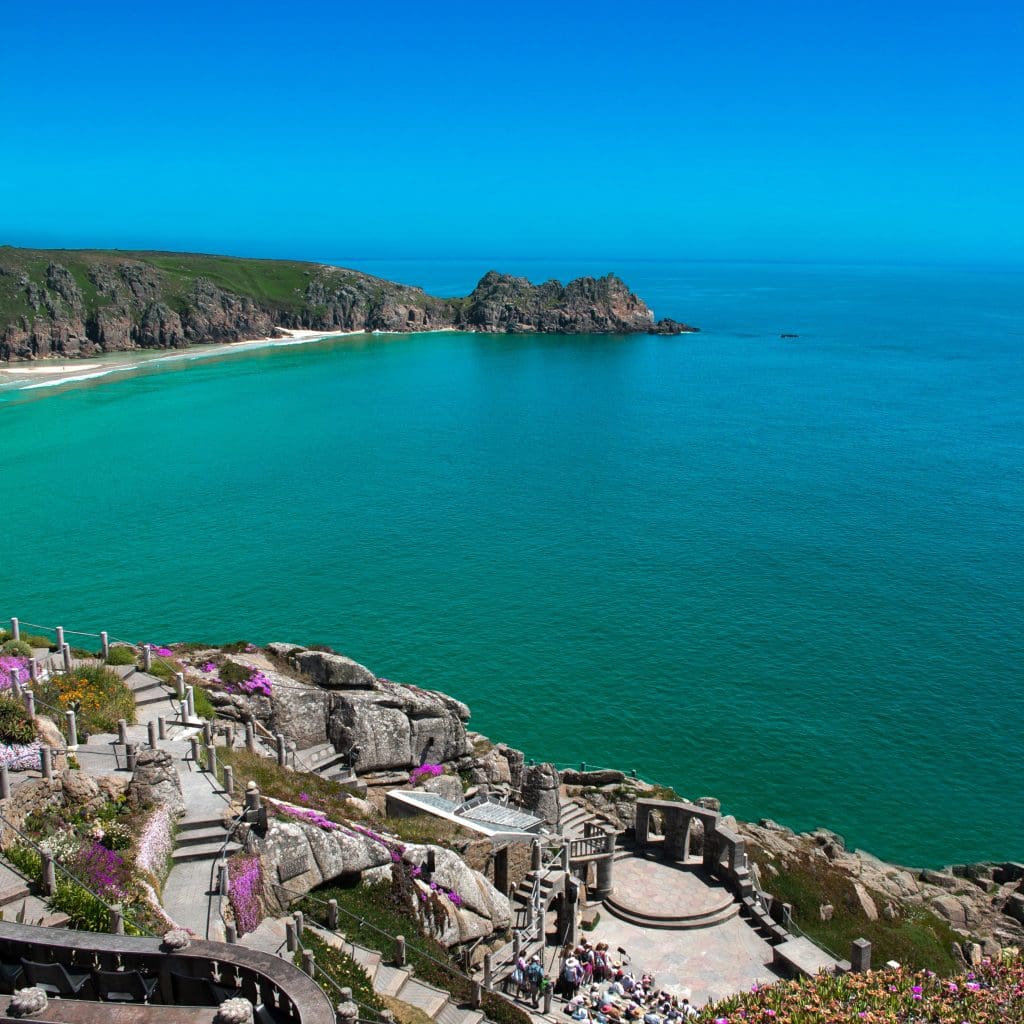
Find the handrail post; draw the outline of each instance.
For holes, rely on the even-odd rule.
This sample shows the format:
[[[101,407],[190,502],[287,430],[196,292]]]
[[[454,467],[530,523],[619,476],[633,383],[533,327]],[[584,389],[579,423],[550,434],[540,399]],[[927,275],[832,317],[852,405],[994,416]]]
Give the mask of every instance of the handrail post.
[[[152,667],[152,645],[148,644],[143,644],[143,668],[146,673],[150,672]]]
[[[160,740],[167,740],[166,727],[166,716],[160,716],[157,718],[158,738]]]
[[[7,763],[0,763],[0,800],[6,800],[10,798],[10,788],[9,771]]]
[[[493,991],[493,955],[489,952],[484,955],[483,963],[484,973],[483,986],[488,992]]]
[[[286,948],[289,953],[294,953],[298,947],[297,938],[294,919],[286,920]]]
[[[224,791],[229,795],[233,795],[234,787],[233,767],[229,764],[225,764],[223,767],[224,785]]]
[[[252,721],[246,721],[245,726],[245,745],[247,750],[251,753],[255,751],[255,730]]]
[[[283,733],[278,732],[275,737],[276,743],[277,762],[280,767],[286,767],[286,756],[285,737]]]
[[[158,734],[157,733],[157,722],[154,720],[150,720],[147,724],[148,738],[149,746],[153,749],[157,749]]]
[[[10,669],[9,671],[11,690],[17,698],[23,698],[23,690],[21,686],[18,669]]]
[[[122,745],[126,745],[128,741],[127,732],[127,720],[122,718],[118,720],[118,744]]]
[[[44,780],[51,781],[53,777],[52,752],[50,747],[44,744],[40,748],[40,763],[42,776]]]
[[[41,882],[43,894],[49,897],[53,896],[56,891],[56,873],[53,854],[43,849],[41,855],[42,878]]]
[[[64,643],[61,648],[64,670],[66,673],[70,673],[72,668],[70,646],[66,643]]]
[[[20,625],[18,617],[12,617],[10,621],[11,623],[11,630],[12,638],[15,642],[20,640]]]
[[[245,798],[247,811],[259,811],[261,808],[261,793],[255,781],[250,780],[247,784]]]
[[[56,645],[58,652],[62,651],[64,644],[64,628],[60,626],[55,627],[56,639]]]
[[[110,926],[109,931],[113,934],[124,935],[124,924],[123,907],[121,903],[116,903],[109,906],[110,918]]]
[[[396,935],[394,942],[394,962],[397,967],[404,967],[406,963],[406,942],[405,937],[401,935]]]
[[[101,645],[101,654],[104,662],[108,662],[110,653],[109,634],[105,631],[101,631],[100,635]]]
[[[304,916],[302,911],[295,911],[292,916],[295,924],[297,935],[301,937],[304,930]]]
[[[304,949],[302,952],[302,970],[312,978],[315,973],[315,958],[312,950]]]
[[[185,699],[185,678],[183,673],[178,672],[174,674],[176,698],[180,701]]]
[[[126,767],[128,771],[134,773],[136,768],[137,758],[136,745],[133,743],[129,743],[125,745]]]
[[[37,659],[33,656],[28,661],[28,665],[30,680],[33,684],[38,680],[39,670],[39,665]]]
[[[331,899],[328,901],[327,922],[327,926],[329,930],[336,931],[338,926],[338,903],[337,899]]]
[[[216,783],[217,769],[217,759],[216,748],[211,744],[205,747],[207,758],[206,770],[210,773]]]
[[[65,713],[68,737],[68,751],[76,751],[78,748],[77,721],[77,715],[74,710],[68,709]]]
[[[34,719],[36,714],[35,705],[35,696],[33,690],[30,688],[26,688],[23,693],[26,713],[30,719]]]

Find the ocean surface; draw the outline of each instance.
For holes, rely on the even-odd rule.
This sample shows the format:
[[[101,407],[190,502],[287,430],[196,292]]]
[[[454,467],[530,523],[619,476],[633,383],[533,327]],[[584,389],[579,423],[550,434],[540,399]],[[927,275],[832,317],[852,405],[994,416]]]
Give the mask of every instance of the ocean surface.
[[[544,760],[625,767],[693,798],[713,794],[737,817],[770,817],[799,829],[825,825],[880,856],[919,866],[983,859],[1024,859],[1024,274],[995,269],[503,260],[383,261],[310,254],[448,294],[463,294],[491,266],[541,279],[614,269],[662,315],[700,325],[702,334],[678,337],[496,337],[448,333],[351,339],[144,367],[132,375],[62,388],[0,393],[3,556],[0,562],[0,615],[158,643],[194,639],[327,642],[385,676],[447,691],[471,704],[474,727]]]

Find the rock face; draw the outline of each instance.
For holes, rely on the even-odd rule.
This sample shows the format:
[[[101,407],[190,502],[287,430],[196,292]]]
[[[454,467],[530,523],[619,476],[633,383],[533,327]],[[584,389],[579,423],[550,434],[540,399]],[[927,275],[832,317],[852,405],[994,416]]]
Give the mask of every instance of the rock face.
[[[172,815],[181,815],[185,809],[180,780],[170,752],[159,749],[141,750],[137,756],[136,767],[127,791],[128,803],[134,807],[162,804],[168,807]]]
[[[534,812],[538,817],[542,818],[557,829],[560,821],[559,782],[559,772],[550,764],[528,765],[524,770],[521,797],[523,807]]]
[[[277,336],[279,327],[294,329],[407,332],[444,328],[492,332],[626,333],[645,332],[676,334],[696,329],[672,320],[655,321],[651,310],[614,275],[532,285],[525,279],[489,271],[466,299],[446,299],[355,271],[325,265],[178,254],[27,250],[0,246],[0,360],[27,360],[49,356],[75,357],[140,348],[165,349]],[[223,282],[237,282],[231,290]]]
[[[470,709],[447,695],[376,678],[370,670],[345,656],[284,644],[271,644],[267,651],[311,681],[307,685],[282,675],[271,674],[270,718],[273,730],[282,732],[299,749],[330,741],[339,753],[349,754],[358,773],[410,769],[425,762],[444,763],[459,760],[467,754],[466,723]]]

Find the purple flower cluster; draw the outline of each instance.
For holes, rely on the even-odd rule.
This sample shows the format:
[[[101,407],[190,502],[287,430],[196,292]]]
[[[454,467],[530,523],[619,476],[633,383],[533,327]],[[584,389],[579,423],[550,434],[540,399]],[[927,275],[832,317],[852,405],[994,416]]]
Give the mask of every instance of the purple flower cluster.
[[[124,896],[128,870],[124,860],[117,852],[109,849],[96,840],[83,845],[75,861],[77,872],[88,887],[100,895],[120,898]]]
[[[270,679],[261,671],[253,666],[247,666],[249,677],[236,684],[230,683],[224,683],[219,679],[213,681],[223,686],[224,690],[229,693],[242,693],[270,697],[272,693],[272,687]],[[204,672],[215,668],[211,662],[201,668]]]
[[[161,646],[155,649],[156,655],[162,658],[168,658],[173,657],[174,652],[165,646]]]
[[[339,830],[341,826],[329,820],[321,810],[299,808],[284,804],[274,802],[279,812],[329,831]]]
[[[211,661],[209,661],[200,666],[200,670],[204,673],[211,673],[215,671],[217,667],[215,663]]]
[[[261,900],[263,893],[263,878],[261,862],[258,856],[233,857],[229,862],[229,900],[234,911],[236,923],[240,935],[252,932],[259,926],[263,916]]]
[[[0,657],[0,690],[8,690],[11,686],[12,672],[17,672],[19,682],[26,682],[30,676],[26,659],[18,656],[5,655]]]
[[[410,773],[410,783],[415,786],[425,779],[439,776],[443,774],[444,770],[440,764],[425,762],[412,770]]]

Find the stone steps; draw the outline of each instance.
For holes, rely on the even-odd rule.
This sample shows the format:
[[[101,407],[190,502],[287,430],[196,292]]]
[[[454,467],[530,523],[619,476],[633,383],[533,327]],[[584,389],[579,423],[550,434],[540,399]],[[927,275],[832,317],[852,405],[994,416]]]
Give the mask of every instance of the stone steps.
[[[399,993],[406,982],[411,976],[411,971],[407,969],[381,963],[378,967],[373,983],[375,991],[380,994],[399,998]]]
[[[402,986],[399,993],[396,997],[405,1003],[421,1010],[434,1019],[450,1001],[450,993],[410,976]]]
[[[713,909],[696,914],[665,917],[648,914],[616,904],[611,897],[601,905],[613,916],[638,927],[674,930],[694,930],[714,927],[739,915],[740,905],[733,900]]]

